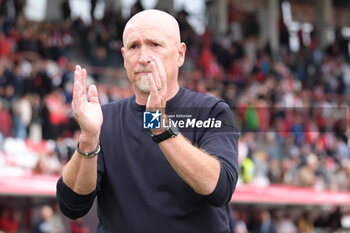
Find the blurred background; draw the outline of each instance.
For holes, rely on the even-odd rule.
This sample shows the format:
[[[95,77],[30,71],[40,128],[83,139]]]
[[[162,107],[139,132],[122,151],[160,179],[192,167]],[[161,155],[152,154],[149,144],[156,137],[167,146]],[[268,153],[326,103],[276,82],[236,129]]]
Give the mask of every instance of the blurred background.
[[[350,144],[349,140],[350,64],[350,0],[336,0],[169,0],[0,0],[0,233],[24,232],[81,233],[95,232],[98,220],[95,205],[85,218],[72,221],[61,215],[55,201],[55,184],[64,165],[74,151],[79,133],[79,128],[73,117],[70,104],[72,97],[73,72],[76,64],[86,67],[88,72],[88,83],[95,83],[99,91],[100,102],[104,104],[133,94],[124,69],[120,49],[122,45],[121,37],[126,21],[134,14],[144,9],[157,8],[171,13],[179,21],[182,39],[187,45],[186,61],[181,69],[179,80],[181,86],[225,100],[233,110],[237,126],[241,132],[239,143],[240,181],[230,204],[236,233],[329,232],[350,232]]]

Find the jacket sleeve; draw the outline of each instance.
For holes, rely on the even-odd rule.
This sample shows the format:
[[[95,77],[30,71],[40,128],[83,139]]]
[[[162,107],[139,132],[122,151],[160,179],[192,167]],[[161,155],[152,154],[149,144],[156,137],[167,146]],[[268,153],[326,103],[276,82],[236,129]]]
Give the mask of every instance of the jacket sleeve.
[[[76,219],[81,217],[88,213],[88,212],[93,204],[94,200],[96,196],[96,191],[95,189],[92,193],[85,195],[81,195],[75,192],[71,189],[63,182],[62,177],[58,180],[56,188],[56,198],[61,211],[64,215],[72,219]]]
[[[104,165],[103,148],[101,143],[101,150],[98,156],[97,173],[97,184],[95,190],[89,194],[85,195],[81,195],[75,192],[64,183],[62,177],[58,181],[56,187],[56,198],[61,211],[64,215],[72,219],[76,219],[81,217],[88,213],[92,206],[95,198],[99,193],[101,189],[102,182],[104,175]]]
[[[210,117],[215,119],[221,121],[221,127],[207,130],[202,134],[199,140],[199,147],[218,159],[220,163],[220,175],[216,187],[213,192],[205,197],[213,206],[219,207],[229,202],[235,189],[238,178],[238,143],[239,133],[237,128],[235,127],[232,112],[228,105],[223,102],[220,102],[211,110]]]

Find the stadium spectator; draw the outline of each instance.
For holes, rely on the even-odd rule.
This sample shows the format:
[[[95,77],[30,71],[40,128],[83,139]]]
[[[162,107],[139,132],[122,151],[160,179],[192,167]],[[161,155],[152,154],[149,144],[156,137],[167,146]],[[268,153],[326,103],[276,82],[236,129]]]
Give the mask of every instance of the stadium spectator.
[[[0,207],[0,231],[4,231],[6,233],[16,233],[19,229],[20,220],[20,216],[19,213],[15,212],[11,207],[7,206]]]
[[[271,217],[271,215],[269,211],[266,210],[261,212],[261,222],[260,226],[259,233],[277,233],[276,227],[274,222]]]
[[[248,233],[248,231],[245,221],[246,223],[246,219],[244,219],[244,214],[238,211],[234,211],[233,213],[234,225],[234,232],[237,233]]]
[[[312,219],[312,215],[311,212],[305,211],[302,215],[297,221],[298,229],[299,232],[310,233],[314,232],[315,229],[314,224]]]
[[[85,225],[82,220],[83,220],[83,218],[79,218],[75,220],[72,220],[70,224],[70,229],[71,233],[88,233],[90,232],[88,228]]]
[[[278,219],[276,223],[276,227],[277,233],[297,233],[297,228],[289,212],[284,212],[283,214],[282,212]]]
[[[53,215],[53,211],[51,207],[47,205],[44,206],[40,208],[40,219],[35,222],[32,230],[31,233],[49,233],[53,232],[53,227],[50,222],[50,218],[51,219]]]
[[[54,203],[50,205],[51,209],[52,207],[53,213],[48,222],[52,227],[52,229],[50,233],[64,233],[65,231],[65,230],[62,218],[60,214],[59,209],[57,203]]]
[[[12,119],[10,114],[8,110],[3,107],[3,104],[1,100],[0,102],[0,132],[6,137],[12,136],[11,127],[12,123]]]
[[[4,32],[0,30],[0,57],[6,57],[10,55],[12,48],[11,42],[8,37],[4,34]]]

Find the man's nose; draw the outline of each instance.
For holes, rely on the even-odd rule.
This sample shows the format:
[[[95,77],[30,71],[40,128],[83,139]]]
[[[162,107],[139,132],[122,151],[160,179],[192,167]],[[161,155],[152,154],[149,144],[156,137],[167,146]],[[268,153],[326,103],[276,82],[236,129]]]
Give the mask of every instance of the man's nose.
[[[141,55],[139,59],[139,63],[144,66],[148,65],[151,61],[151,56],[145,55]]]
[[[147,65],[151,62],[151,56],[150,52],[147,47],[143,46],[141,46],[140,51],[139,63],[142,65],[146,66]]]

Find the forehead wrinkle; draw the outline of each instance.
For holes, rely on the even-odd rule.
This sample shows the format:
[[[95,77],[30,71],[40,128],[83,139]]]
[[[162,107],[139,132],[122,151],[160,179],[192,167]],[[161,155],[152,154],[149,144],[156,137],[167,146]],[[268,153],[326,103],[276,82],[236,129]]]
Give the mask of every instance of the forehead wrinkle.
[[[139,34],[141,32],[147,32],[147,30],[146,29],[140,30],[132,32],[128,35],[129,40],[125,41],[127,47],[128,45],[135,43],[140,42],[140,40],[138,36],[136,35]],[[162,44],[166,44],[165,41],[157,37],[152,35],[149,35],[143,40],[148,43],[151,42],[157,42]],[[169,36],[168,34],[167,36]]]

